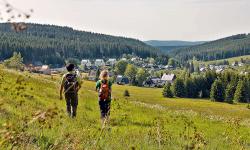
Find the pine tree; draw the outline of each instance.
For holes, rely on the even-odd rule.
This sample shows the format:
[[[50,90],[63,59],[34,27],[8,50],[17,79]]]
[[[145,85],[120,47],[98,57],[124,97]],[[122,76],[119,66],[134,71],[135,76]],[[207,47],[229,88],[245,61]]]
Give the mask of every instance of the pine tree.
[[[185,83],[185,91],[186,97],[191,98],[195,98],[196,96],[196,88],[194,83],[192,79],[190,78],[186,78]]]
[[[232,104],[233,102],[235,90],[236,90],[234,85],[231,83],[227,85],[225,92],[225,102],[230,103]]]
[[[171,90],[171,84],[169,83],[167,83],[165,87],[164,85],[163,92],[163,96],[165,97],[172,98],[173,96],[173,94]]]
[[[224,88],[222,82],[220,81],[222,80],[216,79],[212,85],[210,93],[210,99],[213,101],[223,102],[224,100]]]
[[[194,72],[194,67],[193,60],[190,64],[189,68],[189,72],[192,73]]]
[[[236,90],[234,96],[234,101],[237,102],[241,102],[246,103],[247,101],[247,96],[246,85],[243,80],[240,80],[237,85]]]
[[[209,71],[207,72],[206,72],[205,76],[207,84],[206,86],[207,90],[209,90],[210,92],[211,88],[212,85],[216,79],[217,76],[215,71]]]
[[[185,88],[183,80],[179,78],[178,78],[174,81],[173,88],[173,92],[176,97],[185,97]]]

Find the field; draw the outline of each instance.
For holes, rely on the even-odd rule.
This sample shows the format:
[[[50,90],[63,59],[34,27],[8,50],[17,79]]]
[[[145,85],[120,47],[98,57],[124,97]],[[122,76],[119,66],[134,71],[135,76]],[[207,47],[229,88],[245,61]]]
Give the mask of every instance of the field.
[[[0,72],[0,135],[0,149],[73,149],[144,149],[213,149],[250,149],[250,111],[245,104],[236,104],[232,105],[223,103],[215,103],[208,100],[192,99],[178,99],[180,98],[169,99],[163,98],[161,94],[161,89],[137,88],[139,87],[113,85],[113,97],[110,123],[102,130],[100,125],[98,104],[97,99],[97,94],[94,90],[95,82],[84,81],[83,86],[79,94],[79,100],[78,115],[76,119],[68,118],[65,112],[65,102],[59,100],[59,77],[44,76],[1,69]],[[130,92],[130,97],[126,98],[122,95],[126,89]]]
[[[219,61],[227,60],[229,62],[230,66],[233,62],[238,61],[238,63],[241,59],[245,60],[248,59],[249,60],[250,59],[250,55],[244,55],[246,56],[233,57],[231,58],[218,60],[212,61],[200,62],[203,63],[206,65],[212,64],[216,64],[216,62],[221,62]]]

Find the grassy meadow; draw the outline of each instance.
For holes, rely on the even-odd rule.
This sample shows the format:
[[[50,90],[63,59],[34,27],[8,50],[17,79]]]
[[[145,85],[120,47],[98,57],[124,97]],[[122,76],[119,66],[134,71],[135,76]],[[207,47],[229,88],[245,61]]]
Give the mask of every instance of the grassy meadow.
[[[240,62],[242,60],[240,59],[246,60],[250,59],[250,55],[244,55],[246,56],[242,56],[234,57],[226,59],[223,59],[211,61],[200,62],[206,65],[215,64],[217,63],[215,62],[218,62],[226,60],[228,61],[230,65],[234,62],[236,61]]]
[[[175,98],[171,99],[163,98],[161,89],[156,89],[114,85],[113,88],[111,115],[110,123],[103,129],[101,130],[99,109],[94,82],[84,81],[83,86],[79,94],[79,102],[77,118],[73,119],[67,117],[65,101],[59,99],[59,77],[54,77],[0,69],[0,149],[43,149],[67,149],[71,150],[86,149],[167,149],[175,150],[184,149],[237,149],[250,149],[250,111],[245,104],[236,104],[232,105],[228,104],[211,102],[208,100]],[[126,89],[130,92],[130,97],[126,98],[122,95]]]

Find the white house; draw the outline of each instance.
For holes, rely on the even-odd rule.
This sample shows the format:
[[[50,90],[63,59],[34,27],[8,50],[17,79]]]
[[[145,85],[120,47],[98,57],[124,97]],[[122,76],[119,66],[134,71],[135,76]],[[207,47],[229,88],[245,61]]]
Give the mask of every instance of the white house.
[[[206,68],[205,67],[201,67],[200,70],[200,72],[206,72]]]
[[[90,60],[88,59],[85,59],[81,60],[81,65],[84,66],[86,65],[88,67],[92,66],[92,64]]]
[[[116,59],[108,59],[107,64],[107,65],[114,66],[116,62]]]
[[[209,65],[209,69],[212,70],[216,69],[215,68],[215,65]]]
[[[224,71],[225,70],[221,68],[217,68],[219,69],[216,69],[216,73],[220,73]]]
[[[136,56],[136,57],[131,58],[131,60],[132,62],[136,62],[143,61],[143,59],[139,57]]]
[[[47,65],[43,65],[39,71],[39,72],[43,74],[50,75],[51,74],[51,70],[49,66]]]
[[[238,66],[238,62],[236,61],[235,60],[232,64],[233,67]]]
[[[172,84],[176,78],[175,74],[164,74],[161,79],[161,80]]]
[[[238,64],[239,68],[240,67],[244,66],[244,63],[240,62]]]
[[[105,66],[105,63],[103,59],[96,59],[95,62],[95,66],[100,67],[101,66]]]
[[[171,65],[166,65],[164,68],[167,70],[171,70],[175,68]]]

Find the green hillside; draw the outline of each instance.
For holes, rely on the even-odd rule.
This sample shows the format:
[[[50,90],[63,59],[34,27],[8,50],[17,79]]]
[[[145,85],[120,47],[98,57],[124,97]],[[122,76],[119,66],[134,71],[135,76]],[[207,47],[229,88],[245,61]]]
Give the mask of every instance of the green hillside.
[[[250,137],[250,115],[249,111],[244,104],[237,104],[233,105],[222,103],[211,102],[206,100],[193,99],[167,99],[162,97],[160,89],[141,88],[135,87],[114,85],[110,124],[103,130],[100,129],[99,111],[96,92],[94,90],[95,83],[91,82],[85,81],[79,95],[79,100],[78,115],[76,119],[71,119],[67,117],[65,110],[65,102],[59,100],[58,92],[59,88],[59,77],[55,77],[38,75],[1,69],[0,72],[0,135],[0,149],[75,149],[73,150],[83,149],[179,149],[249,149]],[[125,89],[129,90],[131,96],[127,98],[122,97]]]
[[[240,56],[249,55],[250,53],[250,34],[238,34],[240,35],[236,35],[229,37],[228,37],[214,41],[205,43],[200,45],[177,49],[170,51],[169,54],[182,62],[195,58],[201,61],[207,61],[212,60],[223,59]]]
[[[240,62],[242,60],[250,60],[250,55],[245,55],[245,56],[231,57],[233,58],[223,59],[211,61],[200,62],[198,63],[203,63],[207,65],[212,64],[216,64],[217,62],[221,62],[225,60],[229,62],[229,64],[231,64],[236,61]]]
[[[138,40],[129,38],[122,37],[118,37],[107,35],[89,32],[79,31],[68,27],[64,27],[49,25],[31,24],[27,24],[28,29],[22,32],[17,33],[12,30],[11,29],[9,24],[0,24],[0,61],[10,57],[14,51],[20,52],[24,58],[24,63],[33,63],[37,61],[41,61],[43,63],[55,65],[57,64],[62,65],[65,59],[74,58],[81,59],[85,58],[90,59],[108,57],[112,57],[117,58],[122,57],[123,54],[134,54],[143,58],[150,57],[155,57],[159,54],[159,50],[144,43]]]

